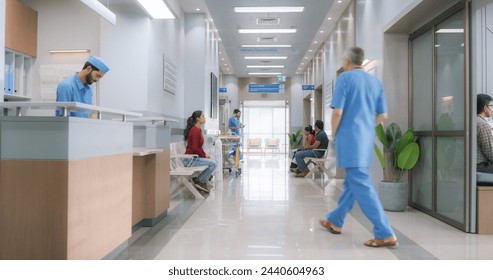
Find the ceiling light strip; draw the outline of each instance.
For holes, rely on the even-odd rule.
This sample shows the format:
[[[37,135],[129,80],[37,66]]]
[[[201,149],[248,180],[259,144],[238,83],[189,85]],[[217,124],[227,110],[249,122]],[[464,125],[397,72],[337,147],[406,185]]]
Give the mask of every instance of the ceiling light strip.
[[[116,15],[110,10],[98,1],[96,0],[81,0],[81,2],[82,2],[90,8],[97,13],[103,18],[109,22],[114,25],[116,25]]]
[[[238,33],[243,34],[266,34],[277,34],[296,33],[297,31],[298,30],[294,28],[291,28],[287,29],[238,29]]]
[[[289,48],[293,46],[291,45],[241,45],[241,47],[246,48]]]
[[[251,59],[257,60],[261,60],[265,59],[270,60],[283,60],[287,59],[287,56],[245,56],[244,59],[252,60]]]
[[[249,7],[234,7],[234,12],[239,13],[273,13],[275,12],[280,13],[299,12],[303,12],[304,10],[304,6],[279,6],[257,7],[251,6]]]
[[[265,73],[263,72],[248,72],[249,75],[280,75],[283,73],[279,72]]]
[[[245,67],[250,68],[261,69],[278,68],[284,68],[284,65],[248,65]]]
[[[165,3],[161,0],[138,0],[139,4],[143,7],[147,14],[153,18],[154,19],[175,19],[175,16]]]

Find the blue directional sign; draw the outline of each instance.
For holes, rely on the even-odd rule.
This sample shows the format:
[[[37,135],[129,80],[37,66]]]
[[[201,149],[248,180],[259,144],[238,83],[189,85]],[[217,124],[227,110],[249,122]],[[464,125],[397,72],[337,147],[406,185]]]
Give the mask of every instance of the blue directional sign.
[[[248,89],[250,93],[283,93],[284,91],[284,85],[282,84],[249,84],[249,88]]]
[[[314,88],[314,85],[302,85],[302,90],[314,90],[315,86]]]
[[[226,93],[227,92],[227,88],[223,87],[224,88],[219,88],[219,92]]]

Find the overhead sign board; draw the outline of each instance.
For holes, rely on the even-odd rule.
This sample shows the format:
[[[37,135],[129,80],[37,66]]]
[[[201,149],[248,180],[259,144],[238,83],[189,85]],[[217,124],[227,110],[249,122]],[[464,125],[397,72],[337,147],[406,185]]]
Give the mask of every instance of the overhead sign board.
[[[251,93],[284,93],[284,85],[282,84],[249,84],[248,87],[248,91]]]
[[[219,88],[219,92],[223,93],[227,92],[227,88],[223,87],[224,88]]]
[[[314,85],[302,85],[302,90],[313,90],[315,89]]]

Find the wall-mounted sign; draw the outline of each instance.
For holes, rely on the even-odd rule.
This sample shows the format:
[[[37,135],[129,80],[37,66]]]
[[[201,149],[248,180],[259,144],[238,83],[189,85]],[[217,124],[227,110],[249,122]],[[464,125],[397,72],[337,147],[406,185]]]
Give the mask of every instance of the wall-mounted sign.
[[[282,83],[286,82],[286,75],[278,75],[277,74],[276,79],[278,83]]]
[[[224,93],[228,92],[227,91],[227,88],[223,87],[224,88],[219,88],[219,92]]]
[[[314,88],[314,85],[302,85],[302,90],[314,90],[315,86]]]
[[[248,87],[248,91],[251,93],[284,93],[284,85],[282,84],[249,84]]]

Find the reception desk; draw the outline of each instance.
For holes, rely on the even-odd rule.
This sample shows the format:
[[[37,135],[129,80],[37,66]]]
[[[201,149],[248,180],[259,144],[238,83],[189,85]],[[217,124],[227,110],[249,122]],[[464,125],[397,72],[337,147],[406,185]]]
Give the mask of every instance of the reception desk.
[[[69,117],[5,116],[0,119],[0,259],[100,259],[125,242],[131,236],[132,218],[133,125],[129,122]]]
[[[171,135],[170,122],[177,122],[177,120],[161,117],[143,117],[141,118],[128,120],[134,124],[134,131],[133,176],[132,199],[132,224],[134,231],[142,226],[147,227],[153,226],[165,217],[170,204],[169,191],[170,193],[170,150],[169,148]]]
[[[169,149],[158,149],[134,148],[133,161],[132,208],[132,226],[136,228],[143,226],[148,227],[153,226],[166,216],[170,203],[169,199],[170,171],[170,160]]]

